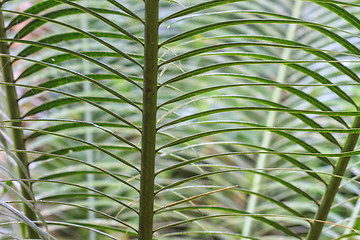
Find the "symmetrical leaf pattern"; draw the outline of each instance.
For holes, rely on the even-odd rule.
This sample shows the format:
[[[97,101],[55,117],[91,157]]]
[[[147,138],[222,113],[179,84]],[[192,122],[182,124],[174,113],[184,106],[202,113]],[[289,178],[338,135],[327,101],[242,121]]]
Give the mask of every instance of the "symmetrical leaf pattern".
[[[308,239],[359,239],[360,220],[359,153],[357,146],[360,131],[359,92],[359,56],[360,4],[355,0],[344,1],[326,0],[168,0],[34,0],[30,1],[2,0],[0,4],[0,54],[2,79],[1,84],[0,164],[2,196],[0,202],[0,239],[141,239]]]

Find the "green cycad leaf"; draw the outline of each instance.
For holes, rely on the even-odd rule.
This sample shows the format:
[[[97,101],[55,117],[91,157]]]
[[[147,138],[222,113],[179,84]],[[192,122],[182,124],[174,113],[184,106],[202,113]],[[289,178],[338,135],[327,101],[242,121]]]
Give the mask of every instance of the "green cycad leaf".
[[[191,140],[207,136],[229,132],[248,131],[255,130],[253,131],[260,130],[269,131],[279,135],[304,148],[306,151],[314,153],[321,153],[317,149],[312,146],[299,138],[296,137],[289,133],[284,131],[311,131],[315,132],[328,131],[332,131],[329,129],[288,129],[272,127],[266,127],[262,125],[251,123],[246,122],[226,121],[220,121],[216,122],[212,121],[209,122],[199,122],[199,124],[223,123],[241,125],[248,126],[251,128],[234,128],[218,130],[213,130],[205,133],[201,133],[194,136],[187,137],[180,139],[178,139],[168,144],[170,146],[182,143],[184,141]],[[323,157],[318,158],[326,163],[333,166],[332,162],[328,159]],[[259,147],[259,149],[272,151],[274,150]],[[301,168],[305,167],[300,163],[296,166],[302,166]],[[293,159],[293,160],[289,162],[296,161],[297,160]],[[343,130],[346,131],[348,130]],[[162,146],[165,147],[167,146]]]
[[[219,69],[227,67],[236,66],[258,64],[275,64],[277,63],[284,64],[309,76],[321,83],[326,84],[332,84],[332,82],[327,79],[314,71],[300,65],[293,61],[286,61],[279,58],[267,55],[260,54],[242,53],[238,53],[232,52],[234,53],[216,53],[221,54],[232,56],[237,56],[235,55],[252,57],[260,59],[264,59],[266,61],[238,61],[216,64],[215,64],[198,69],[187,72],[177,76],[165,82],[160,86],[162,86],[179,81],[205,73]],[[356,107],[356,103],[343,91],[339,87],[335,86],[329,86],[328,88],[330,89],[341,98],[348,102],[352,104]]]
[[[9,204],[6,203],[0,200],[0,205],[15,215],[23,222],[30,226],[36,233],[44,239],[55,239],[54,237],[44,231],[40,228],[33,222],[29,219],[21,212],[16,209]]]
[[[197,12],[211,8],[222,5],[236,2],[252,1],[250,0],[213,0],[205,3],[201,3],[187,8],[182,10],[167,17],[160,21],[160,23],[161,23],[168,20],[184,16]]]
[[[262,110],[280,112],[288,113],[296,117],[303,122],[309,126],[313,128],[323,128],[318,123],[314,121],[310,118],[303,114],[317,114],[321,115],[323,114],[329,116],[342,116],[342,113],[328,112],[317,111],[301,110],[296,110],[285,107],[279,104],[277,107],[268,108],[254,107],[242,107],[222,108],[210,110],[194,114],[171,121],[164,124],[159,127],[159,129],[176,124],[181,123],[203,117],[219,113],[223,113],[235,111],[251,111]],[[321,133],[326,139],[335,144],[338,145],[340,144],[337,141],[331,134],[325,133]],[[356,117],[358,114],[357,112],[352,112]],[[347,112],[343,114],[350,114]]]
[[[139,20],[140,22],[144,23],[144,21],[140,18],[136,14],[120,3],[115,0],[105,0],[107,1],[123,11],[124,12],[126,13],[130,16],[134,17],[134,18]]]
[[[57,1],[48,0],[43,2],[38,3],[31,7],[26,10],[25,11],[25,12],[35,14],[37,14],[51,8],[61,4],[63,2]],[[133,13],[128,9],[121,4],[117,2],[114,0],[105,0],[113,4],[127,14],[121,14],[119,15],[129,16],[141,20]],[[23,22],[28,18],[21,16],[16,16],[11,22],[8,27],[11,27],[17,24],[19,24]],[[106,12],[111,13],[120,14],[117,12],[106,9],[101,9],[104,11],[108,11]],[[78,1],[79,2],[78,0],[72,0],[72,2]]]
[[[191,235],[198,236],[204,236],[208,235],[212,237],[215,236],[228,236],[239,239],[243,239],[258,240],[258,238],[248,237],[238,234],[236,234],[228,232],[210,231],[190,231],[188,232],[181,233],[177,232],[164,234],[163,237],[165,237],[170,238],[174,236],[177,237],[182,235],[193,236]]]
[[[90,124],[86,122],[84,122],[76,121],[72,122],[71,121],[67,123],[63,123],[48,127],[43,130],[50,131],[55,131],[53,132],[64,130],[76,128],[79,128],[92,126],[98,126],[103,127],[98,129],[109,131],[104,128],[108,127],[119,128],[131,128],[130,126],[123,124],[107,122],[95,122]],[[28,137],[29,139],[32,138],[44,135],[40,133],[33,133]],[[39,120],[44,122],[47,120]]]
[[[230,76],[236,78],[241,78],[243,79],[272,84],[272,86],[280,88],[285,90],[293,94],[298,96],[311,104],[321,110],[327,111],[331,111],[331,109],[320,101],[308,94],[302,91],[292,87],[284,85],[281,85],[276,82],[271,80],[258,77],[245,75],[235,74],[228,74],[224,73],[220,74],[213,73],[215,74],[203,75],[201,76]],[[185,94],[167,101],[167,102],[161,104],[160,107],[183,100],[205,93],[222,89],[230,88],[234,87],[243,86],[240,84],[232,84],[229,85],[216,86],[202,89]],[[342,118],[338,117],[332,117],[335,119],[346,127],[348,127],[346,123]]]
[[[42,62],[34,60],[26,59],[27,60],[43,65],[52,67],[68,73],[70,73],[84,80],[86,80],[100,87],[106,91],[119,98],[120,99],[124,100],[126,102],[130,103],[130,105],[134,106],[140,110],[141,110],[137,105],[130,100],[124,97],[123,96],[112,89],[101,83],[87,76],[63,67],[58,66],[53,64]],[[41,87],[36,87],[28,85],[19,84],[13,83],[2,83],[2,85],[13,86],[24,87],[32,89],[34,89],[42,91],[48,91],[62,94],[63,95],[70,96],[74,98],[78,98],[75,95],[63,92],[58,90]],[[126,76],[122,74],[122,78],[134,83],[135,83],[136,86],[140,87],[138,84]],[[18,58],[22,59],[23,58],[17,57]]]
[[[54,23],[61,26],[71,29],[84,35],[98,42],[107,47],[115,52],[120,53],[118,54],[122,55],[122,51],[119,50],[119,49],[107,42],[88,32],[84,31],[79,28],[73,26],[62,22],[60,21],[53,20],[52,18],[42,17],[43,16],[38,16],[31,14],[24,13],[10,10],[0,9],[0,11],[5,12],[14,13],[25,16],[31,17],[36,19],[42,22],[49,22]],[[141,68],[141,64],[139,63],[136,64],[139,65]],[[139,39],[139,43],[141,43],[142,45],[142,43]]]
[[[353,26],[359,30],[360,30],[360,23],[359,19],[347,11],[345,9],[334,4],[333,5],[331,1],[323,1],[326,3],[322,3],[322,1],[313,1],[317,4],[326,8],[335,13],[344,19],[348,22]],[[335,1],[334,3],[336,3]]]
[[[80,39],[88,38],[87,36],[77,32],[71,32],[67,33],[64,33],[53,35],[49,37],[39,40],[38,43],[57,44],[62,42]],[[131,38],[125,35],[117,33],[107,32],[89,32],[93,35],[97,37],[109,38],[116,39],[121,39],[130,40]],[[44,48],[40,47],[34,46],[28,46],[17,55],[19,56],[26,57],[39,51]]]
[[[267,196],[257,193],[249,191],[245,189],[233,188],[232,191],[237,191],[251,195],[255,195],[263,199],[275,204],[279,207],[287,211],[296,216],[300,217],[304,217],[302,214],[293,209],[282,202]],[[161,212],[172,211],[171,209],[165,206],[155,211],[156,214],[160,214]],[[201,187],[210,188],[218,188],[220,187],[207,186],[203,186]],[[190,188],[195,187],[197,188],[200,188],[200,186],[192,186],[186,188]],[[175,189],[179,189],[181,188],[177,188]]]
[[[65,148],[51,152],[51,154],[61,155],[65,155],[69,153],[80,152],[86,150],[92,150],[95,148],[90,146],[84,145],[78,145],[80,146],[76,146]],[[128,146],[110,145],[99,145],[101,148],[109,150],[134,150],[134,148]],[[34,160],[35,161],[45,160],[51,158],[51,156],[41,156],[43,157],[39,157]]]
[[[306,26],[316,30],[333,39],[338,41],[342,45],[350,48],[354,51],[359,51],[359,50],[343,38],[325,28],[332,28],[327,26],[319,24],[296,20],[282,15],[275,15],[289,20],[267,19],[252,19],[238,20],[228,21],[217,23],[211,24],[201,27],[197,28],[170,38],[162,43],[161,42],[161,46],[194,36],[206,32],[217,29],[236,25],[253,24],[298,24]],[[333,29],[336,30],[342,30],[338,29]],[[274,14],[269,14],[272,15]]]
[[[183,60],[200,54],[222,49],[235,47],[250,46],[270,47],[287,48],[291,48],[305,51],[311,53],[328,62],[353,79],[358,82],[360,82],[359,78],[353,71],[346,67],[340,62],[336,58],[332,57],[324,52],[320,49],[314,49],[309,46],[292,41],[269,37],[259,36],[239,36],[239,37],[255,39],[261,40],[265,40],[277,43],[287,44],[288,45],[274,44],[256,43],[252,42],[246,43],[247,42],[235,43],[229,43],[210,46],[188,52],[184,54],[174,57],[162,63],[160,66],[176,61]]]
[[[94,212],[107,218],[115,221],[135,231],[136,232],[137,230],[132,226],[123,221],[120,220],[112,216],[101,211],[99,211],[85,207],[80,205],[69,203],[63,202],[45,201],[41,201],[41,203],[50,204],[56,204],[65,206],[69,206],[74,207],[76,208]]]
[[[41,61],[46,62],[54,64],[58,64],[62,62],[67,61],[74,59],[81,59],[82,57],[95,63],[101,67],[110,71],[119,76],[121,76],[121,73],[120,73],[114,69],[96,60],[90,58],[99,58],[104,57],[117,58],[121,57],[119,54],[110,52],[79,52],[81,53],[61,54],[52,56]],[[18,79],[24,78],[32,75],[46,68],[46,66],[42,65],[31,65],[30,67],[23,71],[23,72],[19,77]],[[132,57],[138,57],[133,55]]]
[[[229,208],[213,206],[197,206],[198,209],[209,209],[235,213],[233,214],[222,214],[196,218],[179,222],[161,227],[155,230],[156,231],[157,231],[171,227],[178,226],[184,224],[193,222],[201,220],[220,217],[243,216],[247,216],[252,217],[257,220],[263,222],[272,226],[279,230],[284,232],[288,235],[290,235],[299,239],[301,239],[298,235],[289,230],[288,228],[284,227],[277,223],[264,217],[249,214],[245,212]],[[176,210],[180,209],[185,210],[194,209],[194,207],[185,207],[183,208],[177,208]]]
[[[299,188],[290,183],[283,180],[277,177],[267,174],[267,173],[248,170],[242,170],[245,171],[251,172],[255,174],[259,174],[277,182],[296,192],[301,195],[319,205],[319,204],[315,199],[305,192]],[[186,183],[191,182],[196,180],[214,175],[232,172],[237,170],[225,170],[221,171],[213,172],[201,174],[178,181],[162,188],[155,192],[155,194],[157,194],[165,190],[173,188]]]
[[[20,129],[34,131],[44,134],[47,134],[56,136],[71,140],[79,142],[87,145],[93,147],[91,148],[97,149],[110,156],[122,163],[138,171],[137,167],[128,162],[115,154],[105,149],[98,145],[86,141],[79,138],[74,137],[57,133],[53,132],[49,132],[49,131],[33,129],[22,128]],[[18,128],[20,127],[6,127],[14,129]],[[131,146],[137,147],[133,144]]]
[[[83,13],[83,10],[89,12],[90,12],[98,18],[110,25],[132,39],[139,42],[139,40],[131,34],[109,21],[105,18],[101,17],[102,16],[96,13],[107,14],[113,14],[117,15],[124,16],[124,14],[119,12],[106,9],[89,9],[83,8],[81,9],[69,8],[67,9],[63,9],[55,11],[49,13],[44,15],[44,19],[54,19],[70,15],[79,14]],[[28,24],[17,34],[16,38],[20,39],[23,38],[41,26],[46,23],[45,21],[38,19],[34,20]]]
[[[70,94],[60,91],[52,89],[51,92],[59,93],[63,95],[68,96],[72,99],[77,99],[73,101],[75,101],[79,100],[80,101],[87,103],[98,108],[119,120],[127,124],[140,132],[141,132],[140,128],[139,128],[135,125],[124,118],[120,116],[114,112],[92,101],[85,98],[76,96],[72,94]],[[12,85],[32,88],[36,89],[49,90],[41,87],[31,87],[26,85],[16,84],[0,84],[3,85]]]
[[[118,240],[118,238],[99,230],[98,229],[98,228],[103,230],[110,231],[114,231],[118,233],[124,233],[127,235],[133,236],[137,236],[137,233],[127,230],[129,229],[124,230],[117,227],[108,226],[91,224],[89,223],[69,221],[70,222],[63,222],[49,221],[49,224],[54,225],[64,226],[68,227],[72,227],[76,229],[85,229],[96,233],[102,235],[106,237],[114,240]]]
[[[33,14],[37,14],[57,5],[62,4],[56,1],[48,0],[36,4],[25,10],[24,12]],[[28,17],[22,16],[15,16],[8,25],[8,28],[10,28],[14,26],[15,25],[20,24],[28,19]]]
[[[317,240],[350,238],[358,226],[356,219],[360,204],[356,179],[359,171],[357,142],[360,131],[359,99],[356,93],[360,83],[358,60],[360,53],[358,46],[360,23],[356,15],[360,5],[354,1],[313,0],[305,1],[217,0],[188,2],[184,0],[159,1],[155,0],[138,1],[122,0],[91,1],[75,0],[33,0],[30,7],[20,0],[5,0],[0,3],[0,56],[3,80],[0,84],[3,88],[9,115],[0,100],[0,139],[3,145],[0,171],[7,176],[0,183],[5,190],[0,219],[0,234],[17,239],[57,238],[102,239],[146,240],[159,239],[255,239],[276,238]],[[21,236],[10,227],[19,223],[25,233]],[[257,221],[246,230],[250,220]],[[34,202],[38,207],[32,212]],[[261,164],[263,156],[267,164]]]
[[[60,106],[76,103],[83,102],[79,99],[69,98],[61,98],[56,100],[55,100],[41,105],[33,109],[26,113],[23,117],[25,117],[40,113],[44,111],[47,111]],[[84,97],[82,98],[92,102],[101,103],[107,102],[108,103],[122,103],[124,102],[120,100],[115,98],[97,97]]]
[[[49,80],[39,85],[39,89],[34,88],[28,91],[22,96],[21,95],[20,99],[32,96],[56,87],[62,86],[68,84],[76,83],[85,81],[85,79],[81,77],[77,76],[65,76],[67,77],[56,78],[58,79]],[[119,76],[111,74],[87,74],[89,75],[85,75],[90,79],[92,79],[97,81],[104,80],[119,80]],[[129,77],[135,81],[140,81],[143,80],[135,77],[134,77]]]
[[[268,61],[240,61],[224,63],[219,64],[215,64],[198,69],[191,71],[185,73],[175,77],[165,82],[160,86],[162,86],[179,81],[205,73],[219,69],[227,67],[236,66],[246,65],[261,64],[274,64],[279,63],[284,64],[301,72],[305,74],[310,76],[321,83],[328,84],[333,84],[329,81],[323,77],[319,74],[309,69],[298,64],[295,64],[291,62],[281,60],[278,58],[271,57],[259,54],[237,53],[225,53],[228,55],[234,56],[239,55],[252,56],[258,58],[265,59]],[[328,86],[333,91],[340,97],[356,106],[352,99],[344,92],[336,86]]]
[[[92,192],[103,196],[120,204],[128,209],[132,210],[132,212],[137,213],[137,210],[133,208],[125,203],[110,195],[105,193],[98,190],[89,188],[83,185],[67,182],[55,180],[34,180],[34,182],[52,183],[56,184],[72,186],[77,188],[87,190]]]

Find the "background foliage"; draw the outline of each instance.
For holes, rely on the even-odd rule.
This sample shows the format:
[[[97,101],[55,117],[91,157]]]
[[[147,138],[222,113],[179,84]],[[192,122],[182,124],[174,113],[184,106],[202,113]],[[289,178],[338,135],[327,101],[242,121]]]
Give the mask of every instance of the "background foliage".
[[[330,211],[319,239],[360,239],[359,160],[356,144],[359,131],[359,48],[359,3],[355,1],[296,0],[166,1],[160,0],[159,56],[156,145],[154,239],[306,239],[321,204],[328,202]],[[1,185],[0,239],[22,239],[27,232],[35,232],[43,239],[138,239],[140,183],[142,127],[152,122],[142,118],[143,107],[144,39],[145,4],[139,0],[68,1],[64,0],[22,1],[4,1],[1,10],[5,26],[0,41],[9,44],[10,56],[2,48],[1,57],[5,63],[11,63],[16,84],[3,84],[1,99],[10,99],[6,87],[16,86],[18,98],[9,105],[1,101]],[[23,129],[27,150],[16,147],[17,138],[12,137],[12,129]],[[27,152],[31,177],[20,174],[27,171],[18,152]],[[7,113],[19,104],[21,125]],[[336,194],[334,202],[322,199],[327,189]],[[342,178],[340,189],[329,187],[329,182]],[[333,171],[336,165],[350,160],[342,169],[345,173]],[[25,212],[35,202],[34,218]],[[9,65],[2,64],[3,76],[7,78],[6,69]],[[33,194],[29,189],[29,178]]]

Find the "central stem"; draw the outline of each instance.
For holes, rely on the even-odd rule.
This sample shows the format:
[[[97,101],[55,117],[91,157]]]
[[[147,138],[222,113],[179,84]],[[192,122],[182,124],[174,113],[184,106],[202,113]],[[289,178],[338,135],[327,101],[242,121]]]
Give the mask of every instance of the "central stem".
[[[145,0],[145,51],[144,80],[143,95],[142,144],[141,167],[140,200],[139,236],[139,240],[152,240],[153,232],[153,218],[154,196],[154,190],[156,143],[156,124],[157,102],[158,67],[158,40],[159,18],[159,0]]]

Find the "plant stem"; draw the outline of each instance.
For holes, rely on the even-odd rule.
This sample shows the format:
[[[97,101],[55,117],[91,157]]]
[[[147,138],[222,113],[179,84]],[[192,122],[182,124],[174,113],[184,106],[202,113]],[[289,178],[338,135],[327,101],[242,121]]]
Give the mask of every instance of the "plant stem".
[[[344,230],[343,235],[347,235],[351,233],[351,231],[350,229],[355,227],[358,217],[360,214],[360,199],[358,199],[353,210],[352,214],[348,223],[346,226],[349,227]],[[358,190],[358,194],[360,197],[360,193]],[[348,240],[348,238],[344,238],[344,240]]]
[[[12,137],[14,145],[14,150],[20,150],[20,152],[16,152],[16,155],[23,165],[23,169],[21,166],[18,166],[18,170],[20,178],[25,181],[27,188],[21,185],[21,192],[25,199],[30,201],[34,200],[32,192],[28,191],[32,189],[31,182],[26,180],[31,179],[29,170],[27,154],[23,151],[26,150],[24,139],[23,131],[18,128],[14,128],[12,131]],[[5,86],[5,92],[10,121],[11,120],[17,120],[21,118],[20,113],[17,94],[15,86]],[[13,70],[11,65],[11,61],[10,57],[6,56],[0,57],[0,62],[2,71],[3,81],[6,83],[14,83],[14,79]],[[37,219],[36,215],[33,209],[28,206],[24,204],[24,213],[26,217],[35,222]],[[25,234],[24,238],[29,239],[38,239],[39,237],[37,233],[29,226],[25,226]],[[0,38],[5,39],[7,38],[5,28],[4,17],[2,13],[0,13]],[[9,45],[5,42],[0,42],[0,53],[5,54],[9,54]],[[22,122],[15,121],[10,124],[15,127],[22,127]]]
[[[339,189],[339,186],[344,175],[351,157],[347,156],[348,157],[340,157],[337,162],[334,169],[333,174],[328,185],[324,195],[323,196],[319,207],[314,220],[315,220],[311,227],[307,237],[308,240],[317,240],[320,238],[325,222],[327,219],[329,212],[334,201],[336,195]],[[359,138],[358,132],[353,134],[349,134],[346,139],[342,152],[348,152],[353,151]],[[353,124],[351,128],[360,128],[360,117],[356,117]]]
[[[87,15],[82,13],[81,22],[81,29],[88,31],[89,27]],[[85,107],[84,120],[87,122],[93,122],[93,115],[90,107],[88,110]],[[86,153],[86,161],[91,164],[94,164],[94,156],[95,152],[89,149]],[[85,95],[91,94],[92,87],[90,82],[86,81],[83,85],[83,88]],[[90,73],[90,66],[88,61],[82,60],[83,75]],[[94,174],[87,174],[86,179],[89,187],[92,188],[94,187],[94,181],[95,177]],[[93,133],[91,129],[87,129],[85,136],[85,140],[88,142],[93,142],[94,138]],[[92,211],[88,211],[88,218],[89,222],[94,224],[96,219],[96,214]],[[89,208],[96,209],[95,200],[93,196],[87,198]],[[89,231],[88,240],[97,240],[97,234],[93,231]],[[87,38],[83,38],[82,41],[82,50],[87,50],[87,46],[89,42]],[[86,1],[81,1],[85,4],[86,4]],[[89,191],[88,193],[90,194],[93,192]]]
[[[145,52],[144,79],[143,96],[142,143],[140,192],[140,207],[139,230],[139,240],[152,240],[153,232],[153,219],[154,197],[154,180],[156,148],[156,125],[157,103],[158,66],[158,39],[159,17],[159,0],[145,0]]]
[[[246,211],[252,214],[256,209],[257,201],[258,197],[255,195],[250,195]],[[277,79],[278,83],[284,83],[286,78],[287,72],[287,66],[281,65],[278,70]],[[261,147],[265,148],[269,148],[271,144],[272,133],[268,131],[265,132],[262,140]],[[262,176],[257,174],[254,178],[252,185],[251,192],[259,192],[261,183]],[[293,10],[292,17],[298,18],[301,14],[303,5],[303,1],[296,1]],[[253,218],[246,218],[243,228],[242,235],[249,236],[251,229]],[[259,156],[256,162],[256,169],[261,169],[265,168],[268,156],[264,154]],[[266,119],[266,126],[270,127],[274,127],[277,113],[275,112],[270,112]],[[286,37],[287,40],[294,40],[296,33],[297,25],[290,25],[287,32]],[[280,88],[276,88],[273,93],[271,101],[276,102],[280,102],[281,98],[281,94],[282,90]],[[281,58],[286,60],[290,58],[291,53],[291,49],[284,49]]]

